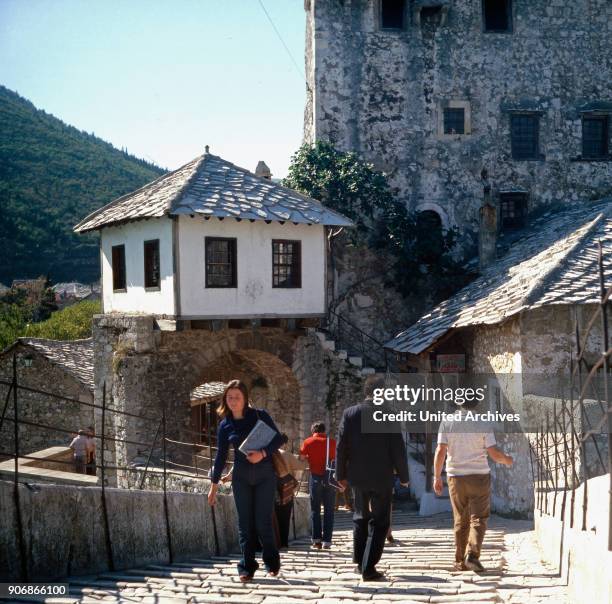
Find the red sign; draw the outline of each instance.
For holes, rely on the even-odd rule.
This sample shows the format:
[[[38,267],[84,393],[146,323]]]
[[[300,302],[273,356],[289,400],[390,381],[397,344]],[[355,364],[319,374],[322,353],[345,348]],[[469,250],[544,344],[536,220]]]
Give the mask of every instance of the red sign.
[[[440,354],[436,356],[436,366],[438,372],[449,373],[462,373],[466,371],[465,354]]]

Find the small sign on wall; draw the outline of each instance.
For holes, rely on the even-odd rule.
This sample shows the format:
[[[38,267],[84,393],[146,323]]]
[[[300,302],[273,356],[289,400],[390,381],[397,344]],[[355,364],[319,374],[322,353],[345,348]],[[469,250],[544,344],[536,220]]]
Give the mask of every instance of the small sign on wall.
[[[440,354],[436,356],[436,367],[438,372],[445,373],[461,373],[465,372],[466,368],[465,354]]]

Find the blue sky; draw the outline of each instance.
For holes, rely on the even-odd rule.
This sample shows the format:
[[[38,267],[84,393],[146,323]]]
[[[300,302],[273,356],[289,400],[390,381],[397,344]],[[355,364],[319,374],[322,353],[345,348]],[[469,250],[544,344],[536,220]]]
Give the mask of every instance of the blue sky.
[[[305,89],[303,60],[305,19],[302,0],[262,0],[300,69],[299,74],[257,0],[0,0],[0,82],[62,120],[167,168],[174,169],[203,152],[207,143],[212,152],[253,171],[259,159],[266,160],[276,178],[285,176],[290,157],[301,143]]]

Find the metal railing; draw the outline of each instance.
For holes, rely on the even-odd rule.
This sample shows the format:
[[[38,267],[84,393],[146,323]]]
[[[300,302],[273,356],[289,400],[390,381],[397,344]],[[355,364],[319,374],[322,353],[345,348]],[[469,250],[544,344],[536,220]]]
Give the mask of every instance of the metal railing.
[[[600,304],[582,331],[575,315],[575,343],[571,354],[569,395],[553,403],[552,409],[548,408],[543,415],[539,428],[530,441],[530,456],[536,496],[535,507],[540,513],[555,516],[559,513],[562,523],[569,521],[571,529],[574,524],[574,512],[576,505],[582,505],[581,531],[587,531],[587,514],[589,502],[588,479],[608,473],[610,477],[608,505],[608,549],[612,551],[612,406],[609,395],[610,359],[612,352],[609,341],[608,308],[612,287],[605,289],[603,255],[600,243],[598,258],[600,293]],[[587,342],[599,320],[601,322],[602,338],[602,348],[598,358],[591,366],[586,361]],[[563,562],[563,535],[562,531],[560,551],[560,573]],[[582,486],[582,502],[577,502],[577,489]],[[607,457],[602,454],[607,445]],[[566,515],[567,505],[571,508]]]
[[[393,356],[384,348],[384,344],[333,310],[329,309],[327,317],[325,321],[325,328],[333,338],[338,342],[340,346],[348,351],[351,356],[360,356],[364,361],[364,365],[372,367],[379,371],[385,371],[390,370]]]
[[[95,471],[99,480],[108,569],[115,570],[113,544],[111,539],[106,489],[108,480],[108,471],[142,473],[139,484],[141,490],[155,462],[162,475],[162,486],[166,536],[170,563],[173,563],[172,529],[168,511],[168,478],[172,476],[189,477],[196,480],[209,481],[208,471],[202,475],[202,470],[212,468],[216,447],[212,446],[213,436],[209,428],[206,442],[188,442],[170,438],[167,419],[167,407],[163,406],[158,416],[142,415],[109,407],[105,383],[102,388],[102,405],[92,403],[24,385],[19,382],[18,361],[19,354],[14,352],[12,362],[12,380],[0,379],[0,385],[8,387],[0,421],[0,436],[10,433],[8,427],[12,423],[13,451],[6,450],[4,445],[0,449],[0,456],[14,459],[13,480],[13,494],[16,512],[15,527],[19,554],[21,580],[28,581],[28,563],[19,486],[20,478],[20,460],[45,461],[65,467],[67,471],[74,471],[75,462],[58,459],[45,459],[35,455],[21,454],[22,440],[19,427],[26,426],[30,429],[43,429],[46,436],[62,434],[73,437],[82,426],[66,425],[53,425],[23,417],[24,406],[20,400],[20,392],[39,395],[43,400],[47,397],[53,401],[59,400],[98,410],[101,414],[100,432],[93,436],[96,440]],[[133,419],[141,423],[155,426],[155,434],[151,442],[118,437],[109,433],[109,428],[120,417]],[[142,447],[148,453],[145,466],[110,464],[106,456],[113,444]],[[212,516],[216,555],[220,550],[215,511],[212,507]],[[181,427],[181,433],[202,436],[200,433]],[[193,463],[180,463],[177,459],[184,461],[185,451],[190,455]],[[233,465],[233,455],[231,450],[226,464]],[[208,455],[199,455],[206,448]],[[209,463],[198,464],[198,460],[204,460]],[[160,447],[162,454],[154,454]],[[0,442],[6,443],[6,438],[2,438]],[[30,398],[28,405],[34,404]]]

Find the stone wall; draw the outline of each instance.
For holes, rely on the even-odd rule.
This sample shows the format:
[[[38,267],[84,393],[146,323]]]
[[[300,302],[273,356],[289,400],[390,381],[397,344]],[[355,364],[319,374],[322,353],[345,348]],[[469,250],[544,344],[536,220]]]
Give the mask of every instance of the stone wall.
[[[301,385],[300,391],[302,410],[300,421],[300,431],[304,437],[310,435],[310,426],[315,421],[324,421],[330,434],[335,436],[342,413],[345,408],[363,400],[363,387],[364,379],[358,368],[341,359],[336,353],[323,347],[319,338],[315,333],[309,333],[306,337],[300,338],[296,343],[296,350],[293,370]]]
[[[548,513],[535,511],[535,529],[543,559],[559,568],[560,575],[567,583],[570,602],[588,602],[594,604],[608,604],[612,599],[612,574],[601,569],[612,568],[612,551],[608,551],[609,495],[610,475],[606,474],[589,480],[587,487],[588,496],[587,505],[586,530],[582,530],[583,508],[585,493],[583,484],[574,491],[575,502],[572,524],[572,509],[570,503],[573,491],[568,491],[564,509],[561,494],[557,495],[555,507],[553,511],[554,493],[548,493]]]
[[[523,364],[525,373],[548,375],[569,374],[570,345],[576,355],[575,323],[576,319],[583,342],[586,327],[597,310],[597,305],[552,305],[532,310],[521,315],[521,335]],[[601,318],[595,322],[585,343],[585,360],[592,365],[600,355],[603,348]]]
[[[561,378],[565,385],[569,384],[570,350],[576,351],[574,319],[578,319],[582,341],[585,328],[597,308],[593,305],[575,307],[567,305],[554,305],[527,311],[499,325],[479,326],[470,329],[471,337],[466,338],[470,360],[470,370],[476,373],[516,374],[517,379],[507,379],[505,392],[509,407],[502,410],[521,413],[524,433],[505,433],[496,435],[500,448],[515,458],[512,469],[492,463],[493,492],[492,499],[494,509],[499,513],[529,513],[533,506],[533,479],[528,441],[533,438],[533,430],[545,417],[546,410],[553,413],[553,399],[560,397],[557,378]],[[587,361],[591,363],[601,354],[602,345],[601,323],[596,322],[585,346]],[[593,445],[589,443],[586,453],[590,473],[601,472]],[[581,473],[582,453],[578,450],[577,471]],[[607,449],[604,443],[600,443],[600,452],[605,459]],[[576,418],[576,428],[580,431],[580,419]]]
[[[68,445],[72,439],[71,433],[86,428],[94,423],[93,407],[70,401],[62,400],[46,395],[19,389],[18,394],[19,419],[57,428],[66,432],[22,424],[19,428],[20,455],[25,455],[57,445]],[[92,404],[93,396],[84,386],[56,365],[52,364],[43,356],[19,344],[14,348],[0,356],[0,380],[12,381],[13,351],[22,357],[26,355],[32,359],[31,367],[26,367],[20,359],[17,368],[19,385]],[[0,456],[5,452],[12,454],[14,450],[14,424],[10,421],[4,421],[0,433]],[[0,383],[0,405],[4,407],[9,387]],[[13,418],[13,396],[11,392],[7,410],[6,418]]]
[[[432,307],[434,301],[429,295],[427,287],[413,296],[403,297],[394,287],[391,270],[393,261],[380,251],[376,252],[365,246],[352,244],[348,237],[342,235],[334,239],[328,274],[333,284],[333,293],[330,297],[329,304],[330,309],[379,342],[384,343],[393,337],[400,331],[415,322]],[[340,347],[349,349],[351,353],[359,353],[359,335],[354,331],[353,336],[341,337],[337,343]],[[366,338],[366,344],[376,348],[375,344]],[[350,327],[344,326],[350,332]]]
[[[407,2],[407,22],[403,31],[380,30],[379,0],[307,0],[306,5],[306,70],[309,86],[304,120],[304,140],[333,140],[340,149],[355,151],[389,174],[399,196],[412,210],[435,210],[445,225],[459,227],[465,247],[475,248],[480,201],[482,197],[481,170],[486,166],[492,182],[495,201],[500,190],[522,190],[528,193],[529,210],[559,200],[572,203],[579,199],[600,197],[610,190],[610,162],[576,160],[581,154],[581,109],[587,102],[611,100],[609,82],[612,71],[612,5],[605,0],[533,2],[514,0],[512,33],[483,33],[481,3],[470,0],[434,3],[444,10],[419,12],[418,7],[431,7],[431,2]],[[532,110],[540,113],[540,160],[530,161],[512,160],[509,129],[511,110]],[[439,133],[441,107],[450,102],[467,104],[471,134],[450,136]]]
[[[513,457],[514,462],[511,469],[490,461],[492,484],[491,498],[493,511],[502,514],[527,517],[531,515],[533,507],[533,482],[529,452],[529,436],[522,433],[496,433],[496,440],[500,449]],[[523,370],[522,357],[521,325],[517,316],[500,325],[480,326],[473,328],[470,352],[469,370],[477,374],[521,374]],[[518,392],[513,381],[499,383],[510,403],[510,409],[504,408],[504,412],[522,411],[522,393],[518,382]]]
[[[74,575],[91,574],[109,570],[104,529],[100,488],[41,484],[37,485],[20,485],[20,497],[30,581],[54,580]],[[163,493],[109,488],[106,492],[112,554],[116,570],[138,567],[148,564],[165,564],[170,560],[163,501]],[[204,494],[169,492],[167,496],[171,544],[175,561],[215,555],[215,544],[211,509]],[[20,563],[16,529],[13,484],[0,480],[0,581],[14,581],[19,579]],[[221,555],[238,550],[237,521],[233,497],[220,494],[215,515]],[[309,502],[307,497],[298,497],[295,504],[297,537],[308,534]]]
[[[133,462],[144,463],[154,441],[153,458],[158,463],[161,456],[160,423],[162,408],[166,406],[166,433],[170,439],[184,443],[202,442],[191,430],[189,392],[196,386],[208,381],[227,381],[232,378],[243,379],[251,389],[251,400],[270,412],[279,429],[290,437],[288,450],[297,450],[302,439],[309,435],[310,422],[322,417],[335,429],[342,409],[360,399],[363,380],[358,369],[322,346],[320,339],[313,333],[269,327],[242,329],[224,328],[218,331],[195,329],[180,331],[160,331],[153,317],[114,314],[97,316],[94,320],[94,338],[96,402],[102,405],[102,385],[106,383],[106,404],[108,408],[140,416],[134,417],[108,412],[106,422],[107,435],[125,442],[109,441],[105,455],[110,485],[129,485],[129,470],[113,470],[112,465],[122,468]],[[166,456],[174,463],[191,464],[192,447],[170,442]],[[101,412],[96,410],[96,432],[101,433]]]

